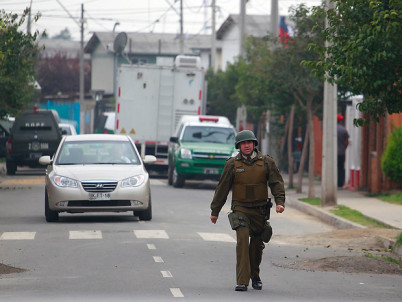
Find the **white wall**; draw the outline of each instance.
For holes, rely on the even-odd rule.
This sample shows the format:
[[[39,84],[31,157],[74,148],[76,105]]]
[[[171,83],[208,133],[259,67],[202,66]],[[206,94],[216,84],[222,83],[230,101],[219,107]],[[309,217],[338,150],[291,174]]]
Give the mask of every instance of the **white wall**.
[[[113,94],[113,81],[114,75],[113,71],[114,67],[114,57],[107,53],[101,45],[99,44],[96,48],[92,54],[92,62],[91,90],[104,90],[104,94]]]
[[[227,33],[225,33],[225,37],[222,41],[222,53],[221,62],[222,66],[221,67],[224,72],[226,70],[227,62],[229,62],[233,63],[235,58],[235,57],[239,56],[240,53],[239,28],[236,23],[235,25],[231,26]]]

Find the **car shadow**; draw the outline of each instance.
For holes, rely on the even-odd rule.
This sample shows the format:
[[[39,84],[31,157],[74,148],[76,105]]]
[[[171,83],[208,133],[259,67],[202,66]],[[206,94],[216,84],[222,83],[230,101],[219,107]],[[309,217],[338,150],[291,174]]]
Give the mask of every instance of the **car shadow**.
[[[130,223],[134,222],[138,222],[140,221],[138,217],[131,215],[127,213],[126,215],[122,214],[113,215],[107,214],[108,215],[98,213],[94,214],[90,213],[83,214],[60,214],[58,223],[103,223],[130,222]]]
[[[186,180],[184,185],[183,188],[186,189],[208,190],[215,190],[218,184],[218,181],[204,180],[205,181],[199,180],[201,181],[193,180]]]

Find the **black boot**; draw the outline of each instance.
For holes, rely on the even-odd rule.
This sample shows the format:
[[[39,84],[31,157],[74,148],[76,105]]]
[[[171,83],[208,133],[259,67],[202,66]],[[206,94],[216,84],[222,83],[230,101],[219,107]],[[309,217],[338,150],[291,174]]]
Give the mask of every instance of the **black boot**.
[[[239,284],[240,285],[236,285],[235,290],[236,291],[247,291],[247,285]]]
[[[252,282],[252,287],[257,290],[261,290],[262,288],[262,283],[260,278],[258,277],[253,277],[255,278],[251,278]]]

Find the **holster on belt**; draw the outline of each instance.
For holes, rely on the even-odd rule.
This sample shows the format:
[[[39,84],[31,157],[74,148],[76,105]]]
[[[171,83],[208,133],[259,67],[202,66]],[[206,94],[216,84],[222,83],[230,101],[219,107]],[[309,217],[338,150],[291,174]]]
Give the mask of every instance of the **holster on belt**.
[[[265,220],[269,220],[270,218],[270,211],[273,205],[271,199],[272,198],[268,198],[265,206]]]
[[[269,242],[271,238],[273,233],[272,228],[268,220],[270,219],[270,211],[273,205],[270,198],[268,198],[265,207],[265,221],[263,230],[261,234],[261,238],[263,241],[263,242],[267,243]]]

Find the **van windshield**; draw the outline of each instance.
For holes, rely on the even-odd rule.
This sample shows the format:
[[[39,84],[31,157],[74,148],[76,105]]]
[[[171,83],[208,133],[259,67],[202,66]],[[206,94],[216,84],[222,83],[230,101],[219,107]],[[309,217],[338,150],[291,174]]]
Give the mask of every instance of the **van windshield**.
[[[216,127],[194,126],[187,126],[184,131],[183,135],[181,139],[182,142],[205,142],[227,144],[234,144],[235,140],[235,132],[232,128]]]

